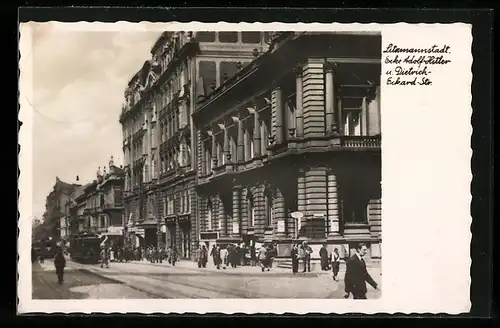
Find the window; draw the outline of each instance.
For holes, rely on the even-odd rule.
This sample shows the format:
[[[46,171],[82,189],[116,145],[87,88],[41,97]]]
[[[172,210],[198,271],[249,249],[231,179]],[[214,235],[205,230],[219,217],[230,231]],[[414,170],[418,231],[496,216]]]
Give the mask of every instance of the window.
[[[237,43],[238,41],[238,32],[219,32],[219,42],[224,43]]]
[[[237,63],[235,62],[222,61],[221,63],[220,61],[219,74],[220,74],[219,79],[219,80],[222,85],[225,81],[225,80],[229,79],[235,75],[239,70],[237,66]]]
[[[173,215],[174,213],[174,195],[169,195],[167,198],[167,215]]]
[[[213,205],[211,201],[209,199],[207,202],[207,230],[210,231],[212,230],[212,226],[213,210]]]
[[[251,190],[247,190],[247,200],[249,223],[249,227],[254,227],[255,225],[255,210],[253,196]]]
[[[366,224],[368,221],[368,217],[367,213],[368,203],[365,199],[359,197],[355,194],[350,194],[342,200],[342,214],[343,220],[345,224]]]
[[[344,134],[350,136],[360,136],[361,134],[360,116],[361,111],[359,110],[347,110],[347,111],[344,109],[342,114],[343,118],[344,130]]]
[[[199,77],[202,78],[205,95],[211,93],[212,89],[212,84],[216,86],[217,82],[217,66],[215,62],[213,61],[200,61],[199,64]]]
[[[265,194],[266,208],[266,226],[268,227],[272,227],[274,220],[274,210],[273,206],[274,204],[272,191],[268,190],[267,190]]]
[[[241,35],[243,44],[244,43],[248,43],[257,44],[261,42],[261,33],[259,32],[241,32],[242,36]]]
[[[215,42],[215,32],[196,32],[196,33],[195,37],[198,42]]]

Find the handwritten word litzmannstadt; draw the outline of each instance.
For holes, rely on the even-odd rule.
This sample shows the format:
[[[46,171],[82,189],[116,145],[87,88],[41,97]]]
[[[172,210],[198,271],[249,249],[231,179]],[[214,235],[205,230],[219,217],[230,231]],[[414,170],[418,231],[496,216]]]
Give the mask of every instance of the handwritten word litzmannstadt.
[[[382,52],[385,53],[449,53],[450,47],[451,46],[445,45],[441,47],[437,45],[434,45],[430,47],[426,48],[400,48],[392,43],[387,46],[387,48]]]

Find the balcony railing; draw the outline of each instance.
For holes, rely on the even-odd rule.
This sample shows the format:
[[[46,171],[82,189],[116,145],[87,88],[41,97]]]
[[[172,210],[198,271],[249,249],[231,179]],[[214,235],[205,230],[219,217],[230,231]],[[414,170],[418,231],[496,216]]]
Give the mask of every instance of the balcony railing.
[[[342,136],[341,139],[341,147],[358,148],[376,148],[381,146],[381,137],[379,136]]]

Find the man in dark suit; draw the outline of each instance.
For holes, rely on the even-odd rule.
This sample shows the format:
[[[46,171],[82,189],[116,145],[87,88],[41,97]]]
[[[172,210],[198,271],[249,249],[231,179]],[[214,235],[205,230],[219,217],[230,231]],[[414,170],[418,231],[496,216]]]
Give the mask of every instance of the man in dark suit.
[[[377,289],[377,283],[375,282],[367,271],[365,261],[363,257],[366,255],[367,249],[367,245],[362,243],[356,246],[356,254],[349,258],[346,263],[346,272],[344,281],[345,285],[346,299],[351,292],[354,299],[366,299],[366,295],[367,291],[366,282],[368,282],[373,288]]]

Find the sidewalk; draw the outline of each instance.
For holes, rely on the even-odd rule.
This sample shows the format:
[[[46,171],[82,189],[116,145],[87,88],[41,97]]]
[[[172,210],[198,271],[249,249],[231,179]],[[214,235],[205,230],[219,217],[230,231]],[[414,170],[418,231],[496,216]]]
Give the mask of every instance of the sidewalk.
[[[207,272],[232,275],[265,275],[294,276],[291,269],[277,267],[277,264],[274,264],[270,271],[262,272],[259,266],[241,266],[234,268],[230,267],[226,267],[226,269],[217,269],[211,262],[207,263],[207,268],[199,268],[196,262],[188,260],[182,260],[178,262],[173,266],[164,260],[162,263],[152,263],[143,259],[142,261],[132,261],[127,263],[131,264],[151,266],[156,267],[186,269],[201,272]],[[303,273],[300,271],[295,275],[315,277],[326,275],[327,276],[331,276],[332,274],[331,270],[327,271],[313,271],[309,273]],[[380,276],[380,263],[373,263],[368,266],[369,272]],[[345,265],[341,265],[340,268],[339,275],[343,275],[345,272]]]

